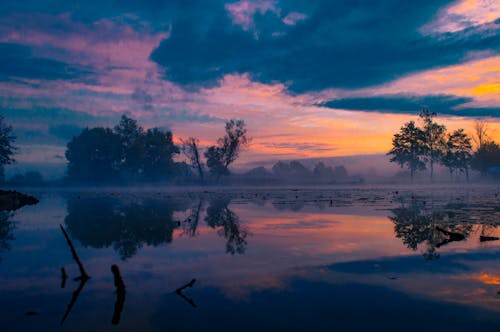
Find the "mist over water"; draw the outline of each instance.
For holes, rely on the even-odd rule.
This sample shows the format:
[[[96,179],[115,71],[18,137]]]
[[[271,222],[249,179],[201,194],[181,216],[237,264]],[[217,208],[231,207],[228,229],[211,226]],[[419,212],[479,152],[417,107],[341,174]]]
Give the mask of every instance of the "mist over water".
[[[123,331],[204,330],[253,330],[257,329],[316,330],[364,330],[374,328],[392,331],[418,331],[424,322],[430,332],[445,329],[457,331],[494,331],[500,327],[499,267],[500,250],[500,191],[494,186],[444,187],[344,187],[306,187],[266,188],[214,188],[134,189],[66,190],[37,193],[41,203],[1,216],[0,283],[3,331],[61,330],[74,331],[107,331],[115,325]],[[59,225],[64,228],[89,279],[84,279]]]

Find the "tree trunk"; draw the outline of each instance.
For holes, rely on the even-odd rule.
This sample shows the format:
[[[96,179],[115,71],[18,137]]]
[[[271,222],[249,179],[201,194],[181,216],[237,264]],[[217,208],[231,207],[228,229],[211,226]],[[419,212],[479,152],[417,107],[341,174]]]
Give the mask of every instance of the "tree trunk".
[[[430,165],[430,173],[431,181],[433,184],[434,180],[434,162],[431,156]]]
[[[197,166],[198,170],[201,183],[202,184],[204,184],[204,177],[203,170],[200,163],[198,162]]]

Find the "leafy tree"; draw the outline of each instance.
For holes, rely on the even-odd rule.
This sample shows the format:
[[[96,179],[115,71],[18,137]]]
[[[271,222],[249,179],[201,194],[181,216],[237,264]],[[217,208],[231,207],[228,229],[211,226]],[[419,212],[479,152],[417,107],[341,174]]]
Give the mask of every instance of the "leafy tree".
[[[229,171],[228,166],[237,159],[242,148],[248,144],[249,140],[245,123],[243,120],[238,120],[232,119],[227,121],[225,127],[226,134],[217,140],[217,145],[209,147],[205,153],[205,157],[207,158],[207,166],[211,173],[215,175],[218,181],[222,175],[228,175]]]
[[[410,171],[411,180],[413,181],[415,172],[419,170],[426,170],[424,155],[425,149],[424,141],[425,139],[425,135],[424,131],[417,127],[414,121],[410,121],[400,128],[400,132],[395,134],[392,141],[393,148],[387,154],[393,156],[389,161],[398,163],[401,167],[407,166]]]
[[[4,166],[15,162],[15,160],[12,156],[16,153],[17,148],[13,144],[17,138],[12,134],[12,127],[4,123],[4,118],[0,114],[0,179],[3,183],[4,175]]]
[[[182,143],[181,150],[188,159],[191,166],[197,170],[201,183],[204,183],[203,165],[199,151],[199,140],[193,137],[190,137],[186,140],[181,140]]]
[[[230,173],[228,169],[225,165],[224,158],[224,152],[222,148],[215,146],[210,146],[205,153],[207,166],[212,174],[216,176],[217,180],[224,175],[229,175]]]
[[[424,124],[423,129],[424,138],[422,142],[424,148],[423,151],[426,159],[429,163],[430,168],[430,172],[431,182],[434,178],[434,164],[439,161],[443,154],[444,149],[445,145],[445,139],[446,127],[437,123],[433,121],[433,118],[436,117],[436,113],[428,110],[423,110],[419,115]]]
[[[479,171],[483,176],[487,174],[492,170],[500,167],[500,145],[492,141],[487,142],[483,142],[482,146],[475,152],[472,158],[471,163],[472,168]]]
[[[110,182],[118,179],[119,172],[119,168],[121,161],[121,144],[120,137],[108,128],[99,128],[84,129],[81,134],[73,138],[67,145],[67,149],[65,154],[68,161],[68,178],[74,181],[97,182]]]
[[[470,163],[472,156],[472,149],[471,138],[465,133],[463,129],[459,129],[448,135],[446,146],[446,150],[442,158],[442,164],[449,169],[451,176],[455,170],[456,171],[464,172],[468,182],[469,178],[469,169]]]
[[[137,121],[124,115],[121,116],[120,123],[113,129],[120,139],[121,152],[120,171],[122,173],[122,177],[130,180],[134,180],[141,176],[142,170],[142,164],[145,152],[144,137],[144,129],[138,125]]]
[[[144,156],[142,162],[145,177],[152,180],[163,180],[172,177],[174,170],[174,166],[173,155],[179,153],[179,148],[173,144],[173,134],[169,131],[163,131],[155,128],[147,130],[147,131],[143,137],[144,151]]]

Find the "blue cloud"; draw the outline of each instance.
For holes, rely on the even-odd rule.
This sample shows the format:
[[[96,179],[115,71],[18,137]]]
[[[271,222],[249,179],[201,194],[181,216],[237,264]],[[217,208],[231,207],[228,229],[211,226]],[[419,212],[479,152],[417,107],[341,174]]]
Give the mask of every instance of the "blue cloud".
[[[388,0],[366,2],[324,1],[312,1],[307,12],[308,19],[294,26],[277,25],[275,15],[254,16],[257,28],[264,32],[256,35],[250,31],[245,31],[232,23],[223,8],[207,12],[192,11],[173,22],[171,36],[152,52],[151,58],[165,68],[165,77],[184,86],[204,86],[216,84],[224,74],[249,72],[253,79],[265,83],[282,82],[287,84],[292,92],[312,91],[327,88],[355,88],[379,84],[421,70],[459,63],[471,51],[500,52],[500,37],[498,26],[471,28],[459,32],[440,35],[422,35],[418,30],[433,18],[436,12],[450,1],[435,1],[427,0],[415,2]]]
[[[408,96],[406,95],[383,95],[372,97],[348,98],[332,100],[321,105],[324,106],[339,109],[365,111],[372,111],[384,113],[395,113],[416,114],[420,112],[424,107],[440,114],[462,116],[481,116],[500,117],[500,108],[496,107],[488,108],[478,108],[468,107],[466,104],[472,101],[472,98],[449,95]]]
[[[11,80],[14,78],[30,78],[52,80],[59,79],[74,80],[72,79],[88,78],[92,73],[87,69],[52,59],[36,57],[32,55],[31,48],[25,45],[10,43],[0,43],[0,66],[2,69],[0,72],[0,80]]]

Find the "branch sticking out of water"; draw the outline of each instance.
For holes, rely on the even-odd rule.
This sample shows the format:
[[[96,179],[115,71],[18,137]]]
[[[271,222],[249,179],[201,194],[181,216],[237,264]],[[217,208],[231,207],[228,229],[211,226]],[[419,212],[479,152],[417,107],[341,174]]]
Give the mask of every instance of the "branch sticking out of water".
[[[75,260],[79,268],[80,272],[80,277],[74,279],[77,280],[89,279],[89,275],[86,272],[82,263],[79,258],[73,245],[67,233],[62,225],[60,225],[60,227],[66,239],[71,251],[73,259]]]

